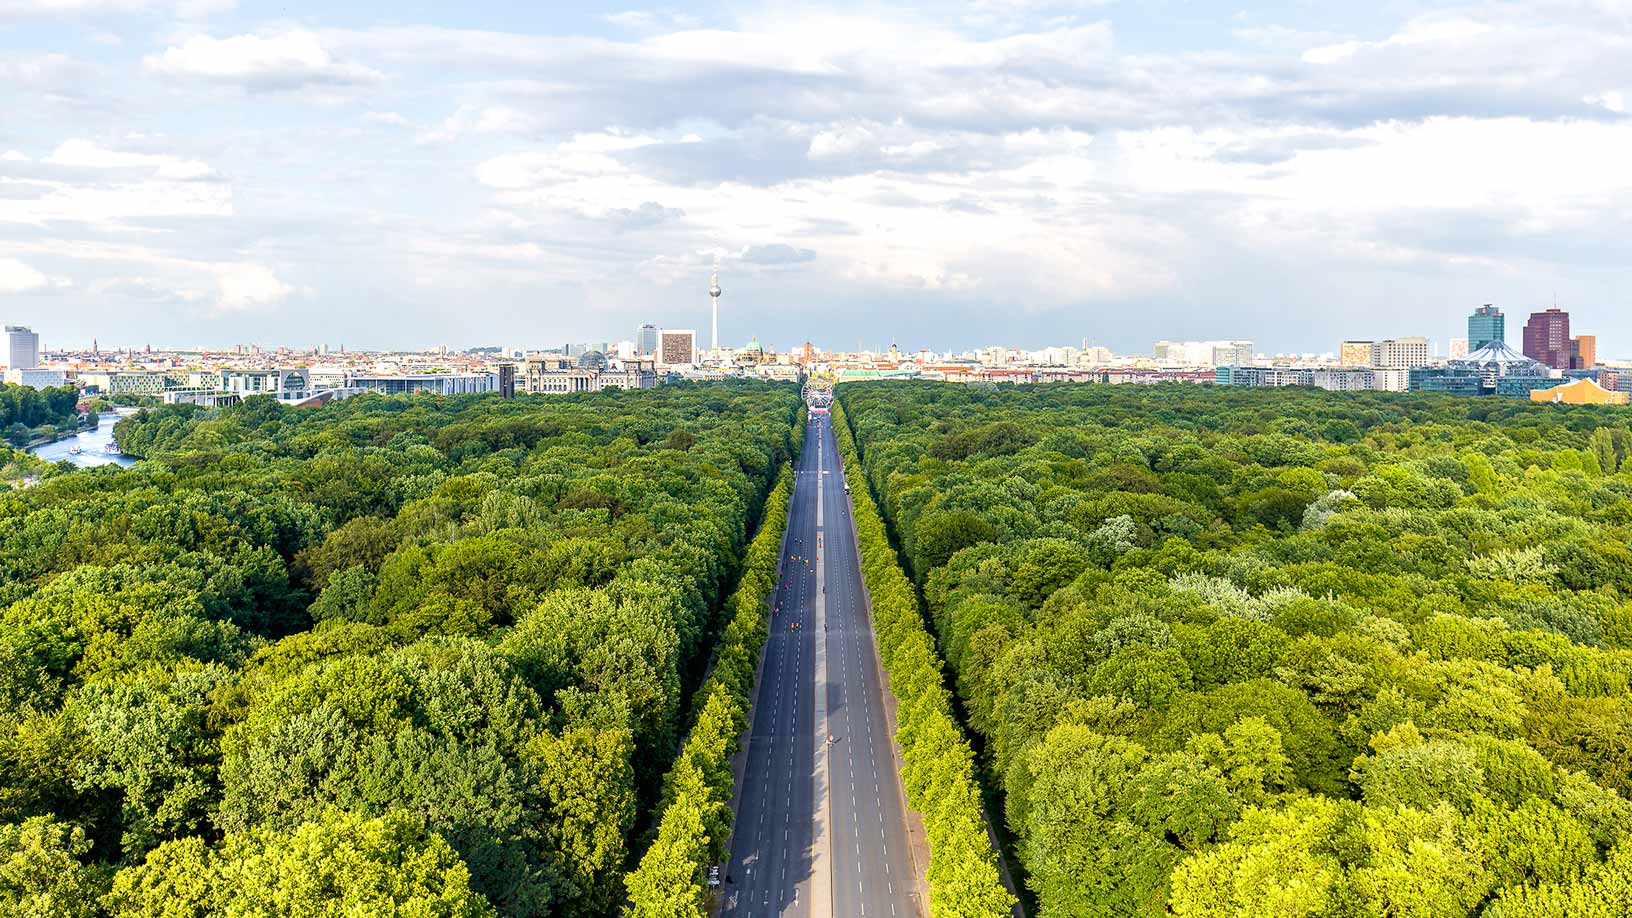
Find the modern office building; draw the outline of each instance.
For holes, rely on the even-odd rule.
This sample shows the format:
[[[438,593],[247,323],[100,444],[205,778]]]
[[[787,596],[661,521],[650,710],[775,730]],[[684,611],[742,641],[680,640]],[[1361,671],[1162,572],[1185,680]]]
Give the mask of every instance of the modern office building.
[[[1395,391],[1401,392],[1409,390],[1409,368],[1373,368],[1372,373],[1372,389],[1376,391]]]
[[[218,391],[244,396],[253,395],[270,395],[278,398],[303,399],[312,393],[313,387],[309,371],[303,368],[290,369],[224,369],[219,372]]]
[[[1342,367],[1371,367],[1373,342],[1368,340],[1364,341],[1349,340],[1341,342],[1339,352],[1339,362]]]
[[[1582,335],[1571,339],[1571,369],[1589,369],[1597,365],[1596,335]]]
[[[1343,341],[1340,347],[1340,364],[1347,367],[1360,367],[1406,369],[1424,366],[1430,364],[1429,343],[1423,336],[1375,341]]]
[[[1500,309],[1490,304],[1486,304],[1476,309],[1469,317],[1467,323],[1468,337],[1467,341],[1469,352],[1476,351],[1493,342],[1505,342],[1505,318]]]
[[[695,330],[678,330],[662,329],[659,334],[659,342],[656,363],[660,366],[680,367],[694,365],[696,361]]]
[[[1567,369],[1571,367],[1570,314],[1555,306],[1544,311],[1533,313],[1526,324],[1523,336],[1523,355],[1555,369]]]
[[[1367,368],[1338,367],[1340,368],[1317,368],[1312,371],[1311,384],[1318,388],[1330,391],[1369,391],[1374,389],[1374,375],[1377,371]]]
[[[1214,344],[1212,351],[1213,366],[1226,365],[1250,365],[1255,357],[1253,341],[1236,340],[1228,342]]]
[[[7,368],[15,370],[36,368],[40,366],[39,353],[39,336],[29,328],[21,326],[4,326],[8,341],[8,351]]]
[[[1214,382],[1219,385],[1254,387],[1310,386],[1329,391],[1405,391],[1407,384],[1407,369],[1356,367],[1287,368],[1283,367],[1234,367],[1217,367]]]
[[[637,357],[650,357],[656,354],[658,343],[658,329],[656,325],[648,323],[638,326],[635,338]]]
[[[1215,369],[1215,383],[1221,385],[1257,387],[1314,386],[1315,369],[1260,367],[1222,366]]]
[[[168,391],[196,388],[199,382],[183,371],[118,370],[114,371],[82,371],[78,373],[78,384],[84,391],[106,395],[132,395],[159,396]]]
[[[1385,339],[1374,344],[1371,367],[1380,368],[1402,368],[1407,369],[1424,366],[1430,364],[1429,341],[1422,337],[1409,337],[1398,339]]]
[[[347,378],[347,387],[387,395],[414,394],[454,395],[492,392],[498,389],[497,373],[424,373],[417,374],[352,375]]]
[[[68,386],[69,382],[66,371],[39,368],[6,369],[4,377],[6,383],[40,389]]]
[[[1449,342],[1447,357],[1451,359],[1466,357],[1470,350],[1470,342],[1468,338],[1460,337],[1452,337]]]

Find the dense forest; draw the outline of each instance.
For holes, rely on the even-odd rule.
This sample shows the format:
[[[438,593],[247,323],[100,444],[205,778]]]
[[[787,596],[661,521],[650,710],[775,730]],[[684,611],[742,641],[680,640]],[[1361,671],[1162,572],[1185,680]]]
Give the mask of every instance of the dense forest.
[[[762,513],[786,504],[782,468],[797,447],[800,400],[794,386],[745,383],[544,399],[360,397],[318,409],[293,409],[262,398],[216,413],[175,405],[121,420],[117,439],[138,465],[57,474],[26,490],[0,491],[0,914],[38,916],[613,915],[624,903],[624,878],[651,837],[685,725],[699,719],[686,700],[702,679],[735,603],[743,567],[763,568],[764,546],[747,555]]]
[[[1387,916],[1527,918],[1632,914],[1632,412],[1486,399],[1302,391],[1060,385],[996,388],[940,384],[852,383],[839,387],[840,419],[855,435],[867,479],[923,600],[963,716],[979,741],[979,762],[1038,916]]]
[[[79,415],[77,409],[78,393],[74,385],[42,389],[13,384],[2,384],[0,388],[0,428],[7,442],[14,446],[25,447],[37,437],[54,435],[58,429],[70,429],[77,425]]]

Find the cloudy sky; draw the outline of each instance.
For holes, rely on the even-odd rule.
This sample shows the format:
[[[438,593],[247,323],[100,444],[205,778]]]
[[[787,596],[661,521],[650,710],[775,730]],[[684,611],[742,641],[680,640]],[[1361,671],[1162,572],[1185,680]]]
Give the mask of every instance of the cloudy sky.
[[[1558,300],[1609,357],[1632,354],[1632,0],[1535,0],[1519,3],[1120,0],[875,3],[693,3],[648,10],[625,3],[243,2],[212,0],[0,0],[0,320],[34,325],[48,344],[332,343],[363,347],[548,343],[630,337],[637,322],[706,329],[708,270],[721,267],[723,340],[949,347],[1081,342],[1144,352],[1156,338],[1251,337],[1266,351],[1332,351],[1341,338],[1425,334],[1443,346],[1473,306],[1494,301],[1508,313],[1510,342],[1527,312]]]

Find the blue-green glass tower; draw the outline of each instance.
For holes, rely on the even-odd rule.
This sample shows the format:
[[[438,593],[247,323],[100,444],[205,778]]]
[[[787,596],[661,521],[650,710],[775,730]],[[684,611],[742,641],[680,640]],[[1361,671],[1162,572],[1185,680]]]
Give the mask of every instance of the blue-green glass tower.
[[[1505,342],[1505,318],[1499,308],[1487,304],[1475,310],[1468,320],[1468,346],[1471,353],[1493,342]]]

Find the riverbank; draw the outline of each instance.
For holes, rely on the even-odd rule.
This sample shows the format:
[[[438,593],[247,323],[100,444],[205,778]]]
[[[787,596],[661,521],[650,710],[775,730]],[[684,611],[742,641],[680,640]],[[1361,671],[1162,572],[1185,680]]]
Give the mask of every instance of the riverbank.
[[[55,436],[47,438],[37,438],[20,448],[25,451],[30,452],[57,442],[77,437],[79,434],[95,429],[87,426],[79,427],[66,431],[59,429]]]
[[[127,467],[134,464],[136,460],[117,452],[110,452],[110,448],[114,448],[114,426],[123,415],[115,411],[101,414],[97,427],[73,432],[50,442],[30,447],[27,452],[43,460],[53,462],[66,461],[80,467],[94,467],[112,464]],[[76,446],[79,452],[71,452]]]

